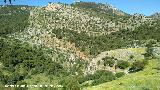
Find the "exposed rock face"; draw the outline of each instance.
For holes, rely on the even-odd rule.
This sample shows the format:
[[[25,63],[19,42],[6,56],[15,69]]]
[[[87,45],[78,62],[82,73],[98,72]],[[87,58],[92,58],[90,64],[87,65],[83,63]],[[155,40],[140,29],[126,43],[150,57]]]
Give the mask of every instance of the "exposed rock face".
[[[53,11],[57,11],[61,9],[62,7],[62,5],[61,4],[49,3],[48,2],[48,7],[47,5],[46,10]]]

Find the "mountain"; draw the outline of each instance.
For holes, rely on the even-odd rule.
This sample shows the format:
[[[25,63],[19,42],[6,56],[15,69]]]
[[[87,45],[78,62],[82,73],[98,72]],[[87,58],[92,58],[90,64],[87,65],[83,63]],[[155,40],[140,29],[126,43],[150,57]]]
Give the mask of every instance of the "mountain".
[[[91,89],[89,87],[98,85],[103,83],[107,87],[105,83],[113,83],[119,80],[124,80],[123,77],[129,78],[128,74],[129,75],[137,77],[135,73],[141,73],[140,76],[146,73],[142,71],[145,70],[149,67],[150,63],[158,62],[160,55],[160,49],[159,51],[160,43],[160,36],[159,38],[160,30],[160,21],[157,14],[151,16],[147,16],[139,14],[130,15],[108,4],[104,4],[91,2],[77,2],[72,4],[54,3],[48,3],[48,5],[43,7],[23,6],[1,6],[0,9],[0,52],[0,86],[16,84],[19,85],[31,85],[33,84],[54,85],[55,89],[66,90],[70,90]],[[20,89],[34,90],[32,87],[28,87],[24,88],[10,88],[14,90]],[[153,67],[157,70],[157,75],[159,75],[158,68]],[[53,89],[53,87],[48,87],[47,89]],[[44,90],[41,88],[36,88],[39,90]],[[58,87],[57,85],[60,85],[64,87]],[[5,87],[0,87],[3,90]]]
[[[116,8],[108,4],[106,4],[98,3],[98,4],[94,2],[77,2],[73,4],[71,4],[71,6],[79,8],[93,12],[94,10],[94,12],[98,12],[102,14],[103,13],[114,16],[115,15],[123,16],[128,14],[123,12],[124,11],[119,10]]]

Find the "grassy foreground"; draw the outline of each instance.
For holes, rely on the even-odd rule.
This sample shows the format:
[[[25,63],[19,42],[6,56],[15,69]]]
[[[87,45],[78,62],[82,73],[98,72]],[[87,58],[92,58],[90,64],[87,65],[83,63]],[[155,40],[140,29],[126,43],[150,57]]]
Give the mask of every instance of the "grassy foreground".
[[[160,60],[154,59],[153,60],[149,60],[149,64],[146,66],[144,70],[136,73],[130,74],[116,80],[102,84],[101,84],[97,86],[89,87],[82,89],[85,90],[160,90],[160,68],[159,70],[160,64]]]

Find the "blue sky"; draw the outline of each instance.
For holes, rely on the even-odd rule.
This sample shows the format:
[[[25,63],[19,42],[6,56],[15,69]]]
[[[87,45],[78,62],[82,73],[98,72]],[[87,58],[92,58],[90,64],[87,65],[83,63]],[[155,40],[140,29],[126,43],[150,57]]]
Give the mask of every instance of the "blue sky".
[[[130,14],[138,13],[146,15],[150,15],[156,12],[160,12],[160,0],[80,0],[83,1],[90,2],[105,3],[111,4],[113,6],[121,10]],[[72,3],[75,1],[73,0],[16,0],[12,2],[14,6],[15,5],[26,5],[39,6],[43,6],[47,5],[48,2],[59,2],[66,3],[70,4],[68,3]],[[0,5],[3,5],[4,3],[3,1],[5,0],[0,0]]]

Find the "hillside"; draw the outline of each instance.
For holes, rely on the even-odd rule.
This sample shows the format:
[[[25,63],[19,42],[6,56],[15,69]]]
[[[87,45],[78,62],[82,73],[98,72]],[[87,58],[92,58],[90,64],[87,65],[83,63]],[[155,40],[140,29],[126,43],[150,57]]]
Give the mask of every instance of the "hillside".
[[[85,90],[159,90],[160,88],[159,89],[160,82],[159,77],[160,79],[160,72],[158,68],[159,68],[160,62],[159,60],[150,60],[149,63],[150,64],[146,66],[144,70],[139,72],[128,75],[125,76],[116,80],[106,83],[96,86],[88,88],[82,89]]]
[[[3,86],[7,84],[10,85],[14,84],[25,85],[37,84],[50,85],[60,85],[64,87],[55,87],[56,90],[79,90],[83,89],[86,90],[109,89],[113,90],[119,86],[115,86],[120,83],[120,89],[126,86],[127,90],[131,84],[142,85],[138,82],[146,82],[144,88],[150,89],[157,88],[152,86],[155,82],[148,87],[146,87],[149,80],[151,81],[156,74],[159,78],[158,70],[160,51],[160,20],[157,14],[150,16],[139,14],[130,15],[108,4],[104,4],[91,2],[78,2],[73,4],[53,3],[48,3],[48,5],[43,7],[23,6],[1,6],[0,9],[0,48],[0,89],[5,89]],[[51,90],[54,88],[37,88],[28,87],[24,88],[7,88],[13,90]],[[146,74],[147,79],[137,80],[138,76],[144,78]],[[136,81],[132,84],[133,79],[129,77],[135,77]],[[158,80],[156,85],[159,86]],[[108,85],[114,85],[113,87]]]

